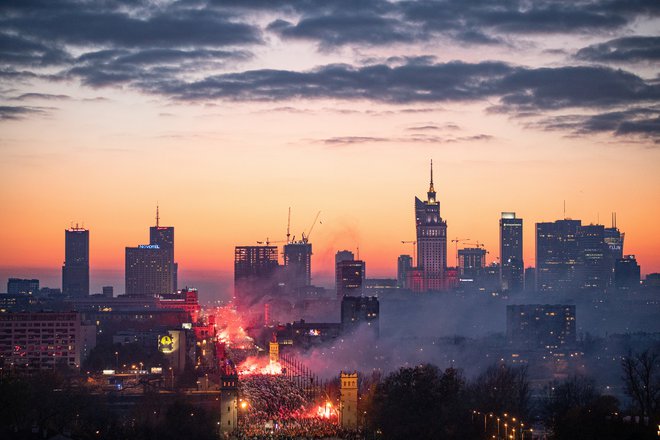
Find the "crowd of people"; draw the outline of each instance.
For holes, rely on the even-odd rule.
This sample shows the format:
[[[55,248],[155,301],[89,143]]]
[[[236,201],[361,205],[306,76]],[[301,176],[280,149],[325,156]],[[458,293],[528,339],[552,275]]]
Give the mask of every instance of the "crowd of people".
[[[359,432],[342,430],[339,426],[336,413],[329,417],[318,415],[314,408],[318,406],[305,400],[304,392],[286,377],[274,375],[247,375],[242,377],[240,381],[239,428],[233,438],[240,440],[270,439],[277,440],[310,439],[330,439],[334,438],[349,439],[355,439],[362,438]]]

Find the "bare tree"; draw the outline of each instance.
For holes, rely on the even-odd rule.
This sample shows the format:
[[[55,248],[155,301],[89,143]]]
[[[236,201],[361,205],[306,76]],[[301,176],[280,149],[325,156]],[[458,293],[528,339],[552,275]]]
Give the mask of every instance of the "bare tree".
[[[622,360],[623,378],[627,395],[632,399],[635,408],[641,417],[657,418],[660,407],[660,354],[649,350],[643,352],[634,354],[630,353]]]

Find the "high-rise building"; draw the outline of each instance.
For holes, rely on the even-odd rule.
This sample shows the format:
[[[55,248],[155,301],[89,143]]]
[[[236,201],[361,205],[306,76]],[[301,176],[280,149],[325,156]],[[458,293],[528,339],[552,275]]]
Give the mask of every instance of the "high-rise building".
[[[365,262],[361,260],[343,260],[336,263],[336,287],[338,299],[346,296],[361,296],[363,292],[363,288],[365,277]]]
[[[62,290],[64,295],[71,297],[82,297],[89,296],[89,230],[77,226],[65,230],[65,260],[62,269]]]
[[[170,272],[172,275],[173,292],[177,290],[178,278],[178,265],[175,261],[174,250],[174,227],[168,226],[160,226],[159,208],[157,205],[156,220],[156,225],[151,227],[150,228],[150,245],[158,245],[162,251],[168,253],[169,264],[171,267]]]
[[[311,285],[311,267],[312,245],[305,241],[299,241],[284,245],[284,264],[290,289],[296,290]]]
[[[640,267],[634,255],[627,255],[622,258],[617,260],[615,264],[615,284],[616,288],[626,290],[638,288],[640,285]]]
[[[476,280],[482,276],[486,263],[486,250],[478,247],[476,248],[467,248],[458,250],[459,266],[459,275],[461,279],[465,279]]]
[[[422,290],[427,291],[442,290],[449,287],[445,274],[447,266],[447,224],[440,215],[440,202],[436,200],[436,195],[433,182],[433,169],[431,160],[431,170],[429,191],[427,193],[427,200],[423,201],[415,197],[416,234],[417,250],[417,268],[421,270],[423,282]]]
[[[578,285],[577,280],[577,272],[580,255],[577,234],[581,224],[580,220],[565,219],[552,222],[536,223],[536,290],[550,292],[575,289]]]
[[[524,285],[523,239],[523,219],[517,218],[515,212],[502,212],[499,224],[500,228],[500,282],[501,286],[504,290],[519,291],[523,289]]]
[[[407,284],[408,272],[412,269],[413,265],[412,257],[409,255],[399,255],[397,262],[397,286],[400,288],[410,288]]]
[[[531,304],[527,305],[507,305],[507,316],[506,337],[509,344],[522,348],[531,349],[539,348],[554,349],[573,346],[576,341],[576,310],[575,305],[546,305]]]
[[[125,252],[125,286],[127,295],[154,296],[165,294],[174,293],[172,270],[172,266],[169,252],[162,250],[157,244],[150,244],[148,245],[140,245],[136,247],[126,247]]]
[[[267,293],[269,293],[275,280],[276,272],[279,266],[278,261],[278,251],[276,246],[235,246],[234,273],[234,297],[238,304],[252,304]]]
[[[102,295],[105,297],[109,298],[113,298],[114,296],[114,290],[113,286],[103,286],[102,289]]]
[[[604,229],[604,239],[606,246],[606,254],[607,264],[610,271],[610,275],[608,284],[613,285],[615,281],[614,273],[616,261],[623,258],[625,233],[621,232],[617,227],[616,222],[616,213],[612,213],[612,227]]]
[[[29,279],[9,278],[7,284],[7,293],[10,295],[35,295],[39,294],[39,279]]]
[[[344,296],[341,301],[341,324],[343,332],[349,332],[357,328],[363,324],[371,329],[378,335],[379,329],[379,301],[377,297],[360,297]]]
[[[578,287],[582,289],[590,289],[603,290],[609,285],[611,274],[611,270],[608,263],[608,253],[607,246],[604,240],[604,225],[584,225],[578,228],[577,234],[579,251],[578,259],[579,263],[578,270]]]

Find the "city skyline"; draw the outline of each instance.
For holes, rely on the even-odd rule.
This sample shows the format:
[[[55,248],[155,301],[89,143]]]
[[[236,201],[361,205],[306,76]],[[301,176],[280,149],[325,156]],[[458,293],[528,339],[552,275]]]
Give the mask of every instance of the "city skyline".
[[[428,159],[435,159],[435,186],[448,226],[448,239],[467,238],[484,243],[490,260],[499,248],[497,222],[501,212],[515,212],[525,220],[524,264],[534,265],[533,224],[554,220],[566,217],[607,224],[611,212],[618,212],[620,229],[626,232],[626,253],[635,253],[644,273],[660,272],[660,206],[652,201],[660,199],[657,68],[658,10],[654,4],[587,1],[583,3],[511,2],[503,5],[373,0],[357,6],[350,17],[342,7],[321,2],[220,2],[142,2],[131,6],[111,2],[100,5],[70,0],[48,4],[30,1],[8,4],[1,20],[6,47],[0,54],[5,66],[0,82],[1,203],[12,216],[4,216],[0,230],[0,275],[46,278],[45,274],[62,263],[61,229],[76,221],[90,228],[91,290],[98,290],[95,273],[122,272],[123,247],[144,241],[142,225],[152,224],[153,210],[158,202],[169,225],[176,225],[180,286],[222,272],[230,281],[234,246],[285,238],[288,207],[292,207],[292,232],[299,237],[320,210],[322,223],[314,229],[314,274],[332,279],[334,251],[359,248],[373,276],[394,275],[397,255],[413,252],[401,242],[415,239],[409,198],[426,193]],[[65,23],[96,23],[92,26],[69,26]],[[450,245],[448,262],[456,257]]]

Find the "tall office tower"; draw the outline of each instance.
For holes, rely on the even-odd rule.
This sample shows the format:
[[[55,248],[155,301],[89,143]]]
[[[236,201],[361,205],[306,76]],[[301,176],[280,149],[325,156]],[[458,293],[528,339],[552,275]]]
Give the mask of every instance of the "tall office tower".
[[[85,297],[89,295],[89,230],[77,226],[65,230],[65,260],[62,269],[62,290],[64,295],[71,297]]]
[[[150,228],[150,245],[158,245],[161,250],[168,253],[169,263],[171,267],[170,272],[172,275],[173,292],[177,290],[178,279],[178,265],[174,260],[174,227],[170,227],[160,226],[159,208],[157,205],[156,220],[156,225],[151,227]]]
[[[500,227],[500,282],[501,286],[504,290],[519,291],[523,289],[524,285],[523,239],[523,219],[517,218],[515,212],[502,212],[499,223]]]
[[[446,235],[447,225],[440,215],[440,202],[436,201],[436,194],[433,183],[433,169],[431,160],[430,186],[427,195],[427,200],[423,201],[415,196],[415,205],[417,248],[417,268],[422,271],[423,291],[443,290],[449,287],[445,276],[447,255],[447,239]]]
[[[402,288],[410,288],[407,285],[407,276],[408,272],[412,269],[412,257],[408,255],[399,255],[397,262],[397,287]]]
[[[126,247],[125,252],[125,287],[127,295],[152,296],[174,293],[171,259],[170,261],[170,253],[162,249],[157,244],[150,244],[148,245],[140,245],[136,247]]]
[[[10,295],[39,295],[39,279],[29,279],[9,278],[7,284],[7,293]]]
[[[236,302],[241,305],[246,305],[253,304],[270,291],[273,285],[276,281],[275,277],[278,266],[278,251],[276,246],[235,246],[234,273],[234,297]]]
[[[608,253],[607,246],[604,240],[604,225],[582,225],[578,230],[578,241],[579,253],[578,258],[579,262],[578,271],[578,287],[584,289],[598,290],[602,291],[609,285],[611,272],[608,262]]]
[[[373,296],[356,297],[352,296],[346,296],[341,299],[341,325],[344,332],[349,332],[357,328],[363,324],[367,324],[378,336],[379,328],[379,301],[377,297]]]
[[[344,260],[336,263],[336,283],[337,297],[341,298],[345,296],[361,296],[363,292],[363,288],[365,276],[365,262],[361,260]]]
[[[555,292],[576,289],[578,285],[578,270],[580,255],[577,234],[581,224],[580,220],[563,219],[552,222],[536,223],[536,291]]]
[[[466,248],[458,250],[459,264],[459,274],[462,279],[470,279],[475,280],[481,277],[484,271],[486,260],[486,250],[481,248]]]
[[[615,270],[615,286],[619,289],[627,290],[639,288],[640,284],[640,267],[634,255],[627,255],[616,261]]]
[[[606,251],[608,266],[610,273],[608,285],[614,285],[614,273],[616,261],[623,258],[624,244],[625,233],[621,232],[617,227],[616,220],[616,213],[612,213],[612,227],[604,229],[604,239],[606,246]]]
[[[312,245],[304,240],[297,242],[289,243],[284,246],[284,265],[290,287],[295,290],[307,286],[311,285],[311,267]]]

